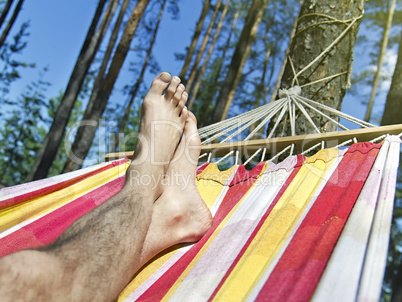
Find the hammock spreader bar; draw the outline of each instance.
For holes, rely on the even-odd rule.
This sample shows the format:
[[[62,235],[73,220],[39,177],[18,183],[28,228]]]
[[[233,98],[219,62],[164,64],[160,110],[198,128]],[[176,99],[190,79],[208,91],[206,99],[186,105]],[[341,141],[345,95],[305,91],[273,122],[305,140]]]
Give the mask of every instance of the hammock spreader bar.
[[[293,136],[275,138],[244,141],[220,143],[202,145],[201,150],[201,154],[211,152],[213,158],[224,156],[233,150],[238,150],[244,156],[250,155],[257,151],[260,148],[266,148],[268,153],[276,153],[294,143],[294,153],[300,153],[306,150],[312,146],[322,141],[326,142],[326,147],[330,148],[338,145],[345,141],[355,138],[359,141],[369,141],[386,134],[393,135],[399,135],[402,131],[402,124],[396,124],[398,125],[382,126],[358,129],[352,130],[348,130]],[[110,153],[105,156],[105,160],[110,160],[122,158],[132,158],[133,154],[133,150],[128,152],[124,152]]]

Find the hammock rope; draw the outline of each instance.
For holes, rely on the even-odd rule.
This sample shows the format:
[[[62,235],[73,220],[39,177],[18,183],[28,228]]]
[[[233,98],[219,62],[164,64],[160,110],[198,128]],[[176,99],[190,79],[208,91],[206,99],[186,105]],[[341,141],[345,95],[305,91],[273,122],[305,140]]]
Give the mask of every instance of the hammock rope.
[[[296,107],[318,134],[322,133],[319,127],[314,122],[308,113],[306,108],[311,110],[328,121],[333,123],[339,128],[343,130],[351,130],[331,116],[336,116],[339,120],[343,119],[352,123],[359,127],[363,128],[378,127],[376,126],[318,102],[311,100],[300,95],[302,90],[300,86],[295,86],[289,89],[281,89],[278,94],[280,98],[274,102],[232,118],[226,121],[218,123],[199,129],[202,145],[206,145],[219,139],[221,139],[216,147],[219,148],[219,145],[227,142],[233,142],[233,138],[241,138],[246,131],[259,120],[262,120],[258,124],[244,139],[239,139],[245,142],[254,138],[257,133],[267,125],[276,114],[278,117],[266,138],[271,139],[281,121],[288,117],[291,130],[293,136],[295,135],[296,113]],[[302,154],[309,152],[320,146],[323,148],[324,143],[322,142],[314,145],[306,150],[302,150]],[[219,162],[236,153],[231,150],[220,159]],[[255,157],[261,151],[262,145],[251,157]],[[347,143],[343,142],[336,146],[347,145]],[[201,154],[200,159],[207,155]],[[345,140],[351,143],[353,141]]]

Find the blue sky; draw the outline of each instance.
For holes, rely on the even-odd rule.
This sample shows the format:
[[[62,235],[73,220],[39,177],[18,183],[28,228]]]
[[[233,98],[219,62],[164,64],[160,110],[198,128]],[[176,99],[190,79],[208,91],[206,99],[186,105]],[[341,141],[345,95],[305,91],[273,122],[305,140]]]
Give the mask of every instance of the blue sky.
[[[28,46],[23,52],[19,59],[29,63],[36,63],[37,69],[26,69],[21,72],[22,80],[16,82],[12,87],[12,95],[18,96],[29,82],[38,78],[38,72],[44,67],[48,67],[48,71],[44,79],[52,83],[47,92],[47,98],[55,97],[65,88],[99,0],[38,0],[24,2],[23,9],[18,18],[16,28],[24,21],[30,20]],[[201,9],[202,0],[180,0],[180,20],[171,20],[170,14],[165,13],[162,22],[154,50],[154,54],[162,69],[177,74],[181,68],[181,62],[175,60],[174,52],[183,52],[189,44],[197,20]],[[343,111],[362,119],[366,108],[360,104],[361,100],[357,100],[348,94],[343,103]],[[128,71],[128,64],[125,65],[115,88],[120,89],[134,77]],[[354,71],[367,63],[362,58],[369,54],[367,49],[356,50]],[[376,104],[374,108],[374,113],[382,111],[389,83],[385,83],[381,86],[384,90],[380,98],[376,98]],[[149,84],[152,78],[148,76],[146,80]],[[392,54],[386,57],[391,59],[392,66]],[[367,100],[371,92],[367,91]],[[115,93],[114,98],[119,97]],[[128,81],[127,77],[132,77]]]
[[[18,18],[16,28],[24,21],[30,20],[28,46],[18,58],[25,62],[36,63],[37,69],[26,69],[21,72],[22,80],[16,82],[12,87],[12,95],[18,95],[24,89],[26,84],[38,77],[38,71],[45,67],[49,69],[44,79],[52,83],[47,92],[48,97],[58,96],[59,91],[64,90],[66,86],[83,42],[99,0],[37,0],[37,1],[24,1],[23,9]],[[182,52],[189,43],[201,8],[201,1],[189,0],[180,0],[180,20],[171,20],[170,15],[165,12],[160,28],[154,50],[154,54],[162,69],[175,73],[179,73],[181,66],[181,62],[175,61],[174,52]],[[128,64],[125,64],[124,69],[128,69]],[[118,81],[116,87],[120,86]],[[147,77],[147,81],[152,80]],[[131,76],[126,74],[122,76]]]

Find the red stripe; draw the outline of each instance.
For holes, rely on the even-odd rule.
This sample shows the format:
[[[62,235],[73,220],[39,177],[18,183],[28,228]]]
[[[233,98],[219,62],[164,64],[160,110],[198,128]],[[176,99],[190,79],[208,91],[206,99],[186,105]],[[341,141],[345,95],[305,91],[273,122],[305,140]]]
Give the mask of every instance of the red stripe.
[[[249,172],[240,166],[236,172],[240,174],[234,177],[244,180],[229,188],[214,218],[213,225],[211,229],[205,234],[201,240],[191,247],[191,249],[184,255],[168,270],[146,291],[139,297],[137,301],[160,301],[174,284],[211,236],[227,215],[249,189],[256,179],[264,165],[264,163],[262,163]],[[250,179],[244,179],[246,174]]]
[[[46,215],[26,226],[0,239],[0,257],[25,249],[32,248],[36,248],[47,245],[54,241],[74,222],[81,217],[107,200],[121,190],[124,184],[125,177],[122,176],[104,185],[99,187]]]
[[[378,145],[359,144],[346,152],[343,158],[318,197],[292,240],[257,297],[257,301],[309,301],[314,291],[347,219],[362,188],[378,153]]]
[[[300,169],[302,164],[306,158],[301,155],[297,155],[297,162],[295,165],[293,170],[283,185],[267,210],[264,214],[251,235],[239,253],[221,281],[211,296],[208,301],[212,301],[231,273],[240,260],[261,228],[263,224],[280,198],[288,187]]]
[[[35,190],[16,196],[0,201],[0,210],[7,207],[25,202],[51,193],[65,188],[75,184],[83,180],[100,173],[104,171],[125,163],[129,159],[123,159],[121,160],[112,162],[109,164],[96,170],[88,172],[84,174],[80,175],[68,180],[57,183]]]

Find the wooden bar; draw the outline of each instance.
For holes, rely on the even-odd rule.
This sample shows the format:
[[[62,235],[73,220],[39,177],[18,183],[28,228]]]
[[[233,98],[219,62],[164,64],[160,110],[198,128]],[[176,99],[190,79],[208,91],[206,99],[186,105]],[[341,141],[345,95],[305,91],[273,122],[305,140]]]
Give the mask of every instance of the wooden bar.
[[[265,139],[224,143],[219,144],[219,143],[204,145],[201,148],[201,154],[212,152],[212,158],[222,157],[233,150],[238,150],[241,156],[248,157],[260,148],[266,148],[268,154],[276,154],[288,146],[294,143],[294,154],[300,153],[320,142],[325,140],[325,147],[330,148],[338,145],[348,140],[355,138],[361,142],[367,142],[385,134],[398,135],[402,132],[402,124],[396,124],[398,125],[383,126],[368,128],[330,132],[318,134],[311,134]],[[128,152],[110,153],[105,156],[105,160],[109,160],[121,158],[132,158],[133,151]]]

